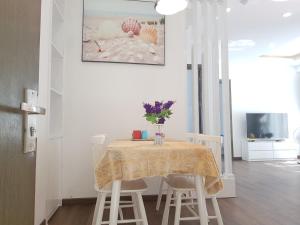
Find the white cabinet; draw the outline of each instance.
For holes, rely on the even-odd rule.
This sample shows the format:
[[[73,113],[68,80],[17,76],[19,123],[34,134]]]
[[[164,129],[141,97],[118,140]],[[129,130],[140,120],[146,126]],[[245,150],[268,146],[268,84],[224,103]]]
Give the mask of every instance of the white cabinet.
[[[272,151],[273,149],[273,143],[271,142],[248,142],[248,150],[251,151]]]
[[[249,142],[246,142],[243,148],[243,154],[242,156],[243,160],[252,161],[278,160],[287,159],[296,159],[298,154],[298,146],[297,144],[290,141],[279,141],[281,142],[273,141],[257,141],[251,142],[253,141]]]

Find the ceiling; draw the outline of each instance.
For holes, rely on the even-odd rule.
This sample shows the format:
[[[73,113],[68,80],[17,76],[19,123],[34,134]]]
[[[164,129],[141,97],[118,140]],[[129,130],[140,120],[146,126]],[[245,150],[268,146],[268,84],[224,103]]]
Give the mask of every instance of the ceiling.
[[[270,0],[248,0],[248,4],[241,4],[239,0],[228,0],[228,6],[231,10],[228,14],[228,35],[230,42],[230,60],[243,60],[270,54],[300,36],[300,0],[277,0],[277,2]],[[291,12],[292,16],[285,18],[282,17],[283,13]],[[300,48],[297,52],[300,53]]]

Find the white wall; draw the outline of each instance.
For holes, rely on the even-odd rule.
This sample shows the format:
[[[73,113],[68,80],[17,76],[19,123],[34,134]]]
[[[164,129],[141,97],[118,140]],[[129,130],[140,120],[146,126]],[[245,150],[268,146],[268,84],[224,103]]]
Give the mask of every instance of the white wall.
[[[81,48],[82,0],[68,0],[66,8],[67,45],[66,50],[66,71],[64,83],[64,133],[63,156],[63,198],[96,196],[93,190],[93,175],[91,165],[91,157],[89,141],[91,136],[98,133],[105,133],[113,138],[130,138],[133,129],[149,129],[153,127],[147,123],[143,117],[144,111],[141,103],[156,100],[175,100],[174,114],[166,124],[166,137],[183,137],[186,130],[186,68],[185,43],[185,17],[184,13],[173,16],[167,17],[166,22],[166,66],[160,66],[100,63],[81,63]],[[151,192],[155,191],[157,184],[152,182]]]
[[[299,90],[300,86],[300,74],[296,73],[295,69],[291,66],[289,61],[280,59],[258,59],[252,61],[242,62],[244,61],[235,62],[231,62],[230,67],[230,72],[232,83],[232,96],[233,118],[234,157],[241,157],[242,144],[246,139],[246,112],[285,112],[289,114],[289,132],[291,139],[295,129],[300,126],[300,94]]]

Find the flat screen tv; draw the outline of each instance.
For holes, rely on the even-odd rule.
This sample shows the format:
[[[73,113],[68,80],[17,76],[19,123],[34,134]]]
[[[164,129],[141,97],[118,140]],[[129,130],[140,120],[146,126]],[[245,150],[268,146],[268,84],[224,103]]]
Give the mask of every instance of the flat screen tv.
[[[278,140],[282,140],[288,138],[288,115],[285,113],[248,113],[246,114],[247,124],[247,138],[252,139],[263,139]]]

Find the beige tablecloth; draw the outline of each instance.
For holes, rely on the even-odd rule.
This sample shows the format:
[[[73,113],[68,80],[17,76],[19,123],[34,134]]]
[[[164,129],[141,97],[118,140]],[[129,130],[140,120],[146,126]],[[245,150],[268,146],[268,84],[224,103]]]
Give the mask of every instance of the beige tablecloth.
[[[105,152],[100,158],[95,170],[97,185],[101,188],[115,180],[132,180],[146,177],[161,176],[166,176],[172,174],[187,174],[200,175],[205,178],[205,188],[208,194],[214,194],[220,191],[223,187],[219,171],[212,152],[206,146],[192,144],[187,142],[179,141],[172,141],[166,142],[162,145],[154,145],[152,141],[126,141],[115,141],[108,145]]]

